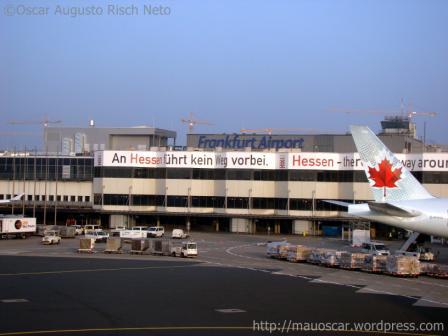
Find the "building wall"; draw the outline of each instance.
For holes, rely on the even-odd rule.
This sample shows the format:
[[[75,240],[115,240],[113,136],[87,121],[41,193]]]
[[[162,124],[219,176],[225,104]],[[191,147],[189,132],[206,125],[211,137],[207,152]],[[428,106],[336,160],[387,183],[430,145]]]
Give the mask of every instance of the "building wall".
[[[226,152],[205,153],[168,151],[164,152],[139,152],[137,160],[137,152],[119,153],[117,163],[114,155],[97,154],[95,168],[93,157],[14,157],[0,157],[0,199],[7,199],[16,194],[25,193],[25,206],[29,208],[35,205],[42,207],[43,203],[58,207],[58,215],[78,208],[78,213],[88,210],[102,217],[106,217],[112,214],[120,215],[165,216],[175,215],[186,220],[190,218],[206,216],[223,218],[227,220],[246,218],[253,220],[273,219],[278,220],[304,220],[343,220],[340,207],[323,202],[329,199],[351,202],[372,200],[371,192],[362,168],[353,166],[346,162],[336,167],[318,169],[304,165],[304,159],[319,158],[335,158],[340,161],[355,156],[351,154],[319,153],[271,153],[231,152],[227,157],[229,165],[232,158],[249,159],[239,168],[222,168],[220,159],[226,156]],[[438,154],[401,156],[419,162],[427,161],[428,170],[416,169],[415,175],[434,196],[448,197],[448,154]],[[301,166],[297,168],[293,161],[298,161],[297,155],[301,156]],[[171,159],[170,163],[159,159],[166,155]],[[208,163],[209,156],[218,161]],[[185,160],[174,160],[175,154]],[[2,205],[1,209],[6,211],[9,205]],[[200,157],[204,159],[204,164],[199,162]],[[260,159],[263,167],[257,166]],[[23,202],[18,202],[18,208]]]
[[[77,153],[87,153],[99,150],[109,150],[113,149],[120,150],[148,150],[154,146],[166,146],[170,143],[168,139],[176,139],[176,132],[150,127],[109,128],[104,128],[90,127],[86,128],[64,127],[47,127],[44,136],[46,143],[48,152],[53,153],[59,152],[64,154]]]

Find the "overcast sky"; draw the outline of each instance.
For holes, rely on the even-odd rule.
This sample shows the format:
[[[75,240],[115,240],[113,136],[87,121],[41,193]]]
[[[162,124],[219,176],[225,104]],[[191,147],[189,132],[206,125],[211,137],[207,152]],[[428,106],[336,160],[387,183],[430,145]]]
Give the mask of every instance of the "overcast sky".
[[[178,143],[184,144],[187,127],[179,121],[192,111],[198,119],[206,120],[214,125],[196,127],[196,132],[207,133],[237,132],[242,128],[303,128],[326,132],[348,132],[348,124],[365,124],[378,132],[382,115],[362,112],[399,113],[401,97],[418,112],[438,112],[436,117],[415,116],[421,137],[426,122],[427,140],[438,143],[448,143],[447,123],[448,119],[448,0],[389,0],[385,1],[333,0],[242,0],[111,1],[107,4],[136,6],[128,15],[116,16],[103,1],[0,1],[0,148],[41,146],[41,129],[40,125],[18,126],[7,124],[12,120],[41,120],[47,115],[49,120],[62,120],[64,126],[88,126],[88,119],[94,119],[98,127],[153,125],[178,132]],[[95,15],[71,17],[62,13],[75,7],[97,6]],[[26,7],[48,6],[47,14],[24,15]],[[329,111],[336,108],[359,111],[351,114]],[[144,12],[143,4],[152,5],[151,11]]]

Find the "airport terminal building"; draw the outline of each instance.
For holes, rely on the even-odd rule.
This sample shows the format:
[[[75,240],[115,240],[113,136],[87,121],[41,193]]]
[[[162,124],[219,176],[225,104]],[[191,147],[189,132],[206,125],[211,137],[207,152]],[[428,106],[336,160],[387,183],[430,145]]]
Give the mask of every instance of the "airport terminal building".
[[[76,220],[78,224],[99,223],[106,227],[141,225],[160,225],[198,230],[250,233],[319,234],[350,227],[358,221],[343,216],[342,209],[323,201],[329,199],[350,202],[364,202],[372,199],[370,188],[350,134],[334,135],[326,134],[304,135],[228,134],[189,134],[186,148],[167,146],[167,139],[176,137],[174,132],[164,130],[136,135],[133,130],[120,129],[119,141],[111,141],[93,151],[86,151],[86,145],[82,153],[60,152],[56,154],[20,153],[4,153],[0,158],[0,200],[22,193],[26,194],[22,202],[4,205],[0,208],[1,213],[36,215],[39,223],[53,224]],[[428,148],[408,132],[392,132],[384,127],[380,137],[434,196],[448,197],[448,153],[437,151],[428,152]],[[50,136],[57,144],[70,143],[70,136]],[[149,141],[155,133],[160,136],[159,147]],[[48,133],[61,134],[60,130],[49,128]],[[106,130],[103,139],[114,139]],[[378,226],[381,235],[389,229]],[[82,139],[86,144],[90,137],[86,136]],[[75,133],[87,133],[78,129]]]

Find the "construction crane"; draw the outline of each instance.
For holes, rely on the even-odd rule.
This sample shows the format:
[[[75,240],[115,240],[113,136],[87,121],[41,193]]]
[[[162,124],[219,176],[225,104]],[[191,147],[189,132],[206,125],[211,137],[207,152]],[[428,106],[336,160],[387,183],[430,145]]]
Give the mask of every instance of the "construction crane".
[[[264,128],[260,129],[241,129],[240,132],[243,133],[266,133],[270,135],[274,132],[298,132],[296,131],[311,133],[317,133],[321,131],[321,130],[306,128]]]
[[[336,108],[333,108],[329,109],[329,112],[343,113],[348,114],[358,114],[377,115],[389,115],[393,113],[393,112],[380,111],[376,110],[352,109]]]
[[[199,124],[200,125],[212,125],[214,124],[207,122],[209,121],[195,119],[192,112],[190,112],[189,115],[188,119],[181,118],[181,122],[189,124],[188,125],[190,135],[192,132],[193,134],[194,128],[194,126]]]
[[[419,112],[411,111],[406,113],[409,119],[413,119],[411,118],[417,115],[424,116],[428,116],[433,117],[437,116],[437,112]]]
[[[331,112],[337,112],[349,114],[358,114],[379,115],[383,115],[385,119],[381,122],[384,132],[386,128],[390,131],[391,123],[396,123],[394,127],[391,128],[396,132],[403,133],[401,132],[407,133],[411,135],[415,138],[417,138],[416,123],[412,120],[416,116],[424,116],[433,117],[437,116],[437,112],[430,112],[412,111],[412,104],[407,104],[407,109],[405,107],[404,101],[402,97],[400,105],[400,112],[390,112],[374,110],[352,109],[345,109],[335,108],[328,110]],[[423,143],[426,144],[426,121],[424,121],[423,126]],[[398,125],[400,125],[407,125],[404,127]]]
[[[28,136],[42,136],[38,133],[32,132],[22,132],[4,131],[0,131],[0,136],[21,136],[19,137]]]
[[[46,118],[45,116],[44,119],[40,120],[33,120],[35,121],[29,120],[25,120],[21,121],[13,120],[8,122],[8,124],[13,125],[34,125],[36,124],[43,125],[44,128],[48,127],[49,124],[59,124],[63,122],[60,120],[48,120],[47,116]]]
[[[46,129],[49,125],[50,124],[59,124],[63,122],[60,120],[49,120],[46,114],[42,120],[20,120],[22,121],[15,120],[9,121],[8,124],[13,125],[42,125],[43,127],[43,142],[45,150],[47,150],[47,142]]]
[[[427,116],[434,117],[438,114],[435,112],[420,112],[412,111],[412,104],[408,104],[406,112],[405,109],[405,105],[402,97],[400,105],[400,113],[392,111],[371,110],[363,109],[349,109],[333,108],[328,111],[332,112],[336,112],[348,114],[358,114],[373,115],[394,116],[404,118],[405,116],[411,121],[414,116]]]

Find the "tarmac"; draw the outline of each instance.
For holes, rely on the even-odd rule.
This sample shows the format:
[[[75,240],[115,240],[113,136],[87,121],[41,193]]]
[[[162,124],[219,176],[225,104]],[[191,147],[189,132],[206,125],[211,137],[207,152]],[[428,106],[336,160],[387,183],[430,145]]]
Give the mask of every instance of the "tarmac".
[[[280,237],[227,234],[194,233],[193,237],[198,244],[199,256],[195,259],[123,254],[103,254],[105,244],[96,244],[98,253],[80,254],[75,251],[79,246],[79,239],[64,239],[60,246],[42,246],[38,237],[22,240],[0,240],[0,335],[227,335],[301,334],[330,335],[363,335],[382,334],[386,325],[393,328],[387,334],[414,335],[424,334],[437,335],[448,335],[446,321],[448,302],[448,281],[424,277],[414,279],[400,278],[273,260],[265,256],[266,242]],[[289,236],[288,241],[319,247],[351,248],[346,242],[336,239]],[[369,330],[359,331],[354,322],[370,322]],[[448,248],[440,246],[442,257],[446,254]],[[399,323],[406,326],[407,330],[398,328]],[[302,329],[314,326],[316,331]]]

